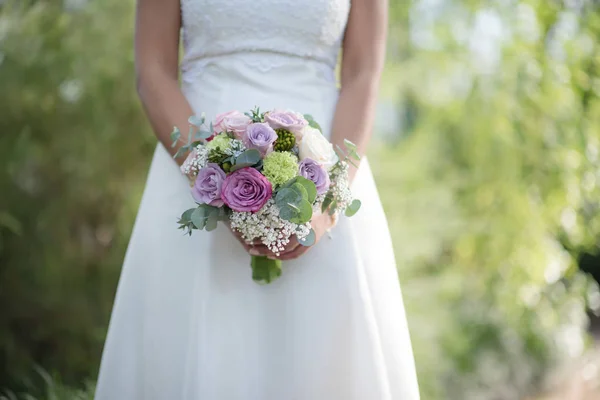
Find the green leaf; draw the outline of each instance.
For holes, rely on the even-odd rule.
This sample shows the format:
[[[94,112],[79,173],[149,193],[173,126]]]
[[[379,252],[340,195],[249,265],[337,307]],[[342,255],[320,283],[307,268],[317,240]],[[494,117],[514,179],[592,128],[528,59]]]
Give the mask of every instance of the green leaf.
[[[283,219],[289,221],[296,218],[300,215],[300,212],[286,205],[282,207],[280,207],[280,212],[279,216]]]
[[[275,198],[275,202],[280,208],[288,204],[292,204],[297,205],[303,200],[302,194],[298,191],[291,188],[284,188],[279,190]]]
[[[194,226],[198,229],[204,229],[204,228],[206,224],[207,216],[205,211],[205,207],[200,206],[199,207],[195,209],[190,218]]]
[[[254,281],[260,284],[266,284],[270,283],[280,277],[282,272],[282,262],[279,260],[273,260],[263,256],[252,256],[251,260],[252,278]]]
[[[303,239],[298,239],[299,244],[303,245],[304,246],[311,246],[315,244],[316,240],[316,235],[313,229],[311,229],[308,235]]]
[[[183,146],[181,147],[180,147],[174,156],[174,158],[178,158],[182,156],[188,151],[189,147],[187,146]]]
[[[291,190],[295,190],[296,192],[300,194],[301,198],[305,200],[308,200],[308,193],[304,186],[301,184],[297,182],[290,187]]]
[[[359,167],[352,159],[348,158],[346,161],[356,168],[360,168]]]
[[[206,223],[205,227],[206,231],[212,231],[216,229],[217,228],[218,220],[218,214],[214,213],[211,213],[206,221]]]
[[[360,155],[355,151],[357,150],[350,150],[349,155],[357,161],[360,161],[361,159]]]
[[[237,157],[235,163],[236,165],[241,164],[246,164],[253,165],[257,163],[257,162],[261,160],[261,155],[259,151],[255,149],[250,149],[246,150]]]
[[[191,148],[193,140],[194,140],[194,128],[195,127],[191,126],[190,127],[187,139],[187,145],[190,149]]]
[[[337,201],[333,200],[329,208],[329,214],[330,216],[334,214],[335,214],[337,206]]]
[[[357,150],[357,146],[352,142],[346,139],[344,139],[344,145],[346,146],[348,150],[352,151],[352,150],[356,151]]]
[[[308,202],[312,204],[315,200],[317,195],[317,191],[316,186],[312,181],[303,177],[300,176],[295,179],[297,179],[297,183],[302,185],[306,191],[307,193],[307,198]]]
[[[361,206],[361,201],[357,199],[354,199],[350,205],[346,208],[345,212],[345,216],[350,217],[356,214],[359,210]]]
[[[300,212],[297,213],[297,215],[288,221],[299,224],[302,224],[310,221],[312,217],[312,207],[311,205],[308,201],[304,200],[299,204]]]
[[[0,213],[0,227],[4,227],[13,233],[17,235],[21,235],[23,231],[22,229],[22,225],[19,220],[7,212],[5,211]]]
[[[314,128],[320,130],[318,131],[322,132],[322,128],[320,126],[314,119],[311,114],[304,114],[304,118],[308,121],[309,125],[310,126]]]
[[[194,115],[188,118],[188,123],[194,126],[199,127],[204,123],[203,118],[200,118]]]
[[[330,191],[329,193],[327,193],[323,201],[321,208],[322,212],[324,213],[331,204],[333,200],[333,197]]]
[[[170,136],[172,143],[171,147],[175,147],[177,143],[180,138],[181,134],[178,128],[176,127],[174,127],[172,132],[171,132]]]
[[[285,188],[290,188],[293,184],[297,182],[297,178],[299,177],[294,177],[280,186],[279,191],[280,191]]]
[[[248,149],[242,153],[235,159],[235,163],[232,167],[230,171],[233,172],[242,168],[251,167],[261,162],[262,161],[261,156],[259,151],[255,149]]]
[[[197,134],[197,137],[204,140],[209,138],[213,135],[212,131],[204,130],[200,129]]]
[[[182,224],[191,222],[191,217],[192,213],[197,209],[195,208],[191,208],[182,213],[182,214],[178,223]]]

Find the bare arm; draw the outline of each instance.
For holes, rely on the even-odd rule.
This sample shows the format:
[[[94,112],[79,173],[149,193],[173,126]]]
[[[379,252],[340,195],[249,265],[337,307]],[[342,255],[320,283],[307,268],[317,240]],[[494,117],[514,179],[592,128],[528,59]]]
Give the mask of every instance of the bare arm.
[[[347,139],[354,143],[358,146],[359,154],[364,154],[371,136],[372,132],[379,81],[384,64],[387,29],[387,16],[388,0],[352,0],[350,13],[343,44],[343,48],[341,72],[341,91],[334,117],[332,129],[332,142],[343,148],[343,140]],[[356,171],[352,168],[349,174],[352,180]]]
[[[188,118],[194,113],[178,86],[178,65],[179,43],[181,20],[179,0],[138,0],[137,5],[135,39],[135,58],[138,93],[153,129],[158,139],[173,156],[178,148],[171,148],[170,133],[175,125],[180,129],[185,139],[189,128]]]

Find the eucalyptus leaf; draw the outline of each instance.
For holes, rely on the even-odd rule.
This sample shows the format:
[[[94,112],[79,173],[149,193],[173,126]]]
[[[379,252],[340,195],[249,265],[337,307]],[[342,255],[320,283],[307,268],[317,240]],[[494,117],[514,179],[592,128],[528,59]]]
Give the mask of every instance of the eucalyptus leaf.
[[[254,164],[236,164],[231,167],[229,172],[234,172],[240,169],[250,167]]]
[[[344,139],[344,145],[350,150],[352,150],[356,151],[357,150],[357,146],[352,142],[346,139]]]
[[[174,156],[174,158],[178,158],[184,155],[188,150],[188,146],[184,146],[180,147]]]
[[[349,157],[346,161],[356,168],[359,168],[359,166],[351,159]]]
[[[191,217],[192,213],[197,209],[195,208],[191,208],[182,213],[182,215],[179,220],[178,223],[187,223],[191,222]]]
[[[333,197],[330,192],[325,197],[322,204],[321,209],[323,213],[326,211],[331,204],[333,200]]]
[[[294,177],[286,182],[282,185],[280,186],[279,191],[285,188],[290,188],[293,184],[297,182],[297,178],[299,177]]]
[[[172,132],[171,132],[170,136],[172,143],[171,147],[175,147],[181,135],[181,134],[178,128],[176,127],[174,127]]]
[[[356,214],[359,210],[361,206],[361,201],[357,199],[354,199],[350,205],[346,208],[345,212],[345,216],[350,217],[351,217]]]
[[[307,198],[308,202],[312,204],[315,200],[317,195],[317,191],[315,183],[312,181],[303,177],[299,176],[298,178],[297,176],[297,184],[299,184],[303,186],[307,193]]]
[[[292,208],[286,205],[282,207],[280,207],[280,215],[279,213],[280,218],[285,219],[283,220],[291,221],[299,216],[300,213]]]
[[[337,150],[341,155],[342,157],[339,158],[346,158],[346,153],[340,146],[336,144],[335,146]]]
[[[187,137],[187,146],[191,148],[192,143],[194,139],[194,128],[191,126],[190,125],[189,133]]]
[[[311,114],[305,114],[304,117],[308,122],[310,126],[314,128],[320,130],[318,131],[322,132],[322,128],[320,126],[314,119]]]
[[[194,115],[190,117],[189,116],[188,123],[194,126],[199,127],[203,124],[203,120]]]
[[[311,229],[309,233],[306,237],[302,239],[298,239],[299,244],[303,245],[304,246],[311,246],[315,244],[316,240],[316,235],[313,229]]]
[[[214,213],[210,215],[206,221],[205,229],[208,231],[212,231],[216,229],[217,228],[218,220],[218,214],[216,214]]]
[[[296,216],[289,220],[291,222],[299,224],[302,224],[310,221],[312,217],[312,207],[311,205],[308,201],[304,200],[299,204],[300,211]]]
[[[199,206],[201,207],[196,208],[190,217],[191,221],[196,228],[201,230],[205,228],[207,218],[206,213],[204,207]]]
[[[249,164],[249,166],[253,165],[260,161],[261,159],[261,155],[259,151],[255,149],[249,149],[247,150],[246,150],[242,153],[236,158],[235,163],[236,165],[241,164]]]
[[[287,206],[292,208],[293,209],[297,212],[300,212],[301,211],[299,207],[293,204],[289,203],[287,203]]]
[[[289,188],[292,190],[294,190],[300,194],[302,198],[303,199],[308,201],[308,192],[304,186],[300,183],[296,182]]]
[[[200,129],[198,133],[199,138],[202,139],[206,139],[210,138],[213,134],[213,132],[212,131],[204,130]]]
[[[302,194],[297,191],[291,188],[284,188],[279,190],[275,198],[275,202],[280,208],[285,205],[290,204],[298,205],[303,199]]]
[[[335,214],[337,207],[337,201],[333,200],[329,208],[329,214],[330,216]]]

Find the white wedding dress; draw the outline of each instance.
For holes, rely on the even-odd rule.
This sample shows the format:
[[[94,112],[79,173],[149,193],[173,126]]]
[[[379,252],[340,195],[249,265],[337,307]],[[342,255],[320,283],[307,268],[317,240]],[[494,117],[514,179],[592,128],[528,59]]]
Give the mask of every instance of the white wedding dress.
[[[177,229],[176,218],[193,204],[187,181],[161,144],[156,150],[124,264],[104,350],[95,399],[101,400],[415,400],[419,397],[414,361],[388,228],[367,160],[363,160],[353,186],[354,196],[362,200],[363,208],[352,218],[341,217],[337,227],[298,260],[285,262],[282,278],[269,285],[259,285],[251,280],[250,257],[225,228],[185,236]],[[205,113],[208,119],[224,111],[283,108],[313,115],[328,136],[338,94],[334,78],[334,69],[350,6],[349,0],[181,0],[185,54],[182,64],[182,90],[196,113]]]

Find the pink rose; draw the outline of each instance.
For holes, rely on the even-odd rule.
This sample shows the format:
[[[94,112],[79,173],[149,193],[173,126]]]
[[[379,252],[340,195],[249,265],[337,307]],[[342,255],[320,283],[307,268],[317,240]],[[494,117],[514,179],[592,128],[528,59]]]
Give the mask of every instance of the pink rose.
[[[266,113],[264,119],[273,129],[284,129],[289,131],[293,133],[297,136],[301,134],[304,127],[308,126],[308,122],[301,114],[291,111],[272,110],[274,111]]]
[[[257,170],[251,167],[247,167],[238,170],[228,175],[223,183],[221,193],[221,197],[225,204],[233,210],[240,212],[255,212],[261,209],[272,196],[272,187],[270,182]]]
[[[242,113],[238,111],[231,111],[226,113],[218,114],[213,125],[213,129],[215,133],[232,132],[237,139],[240,139],[245,132],[248,125],[252,122],[250,118]]]

